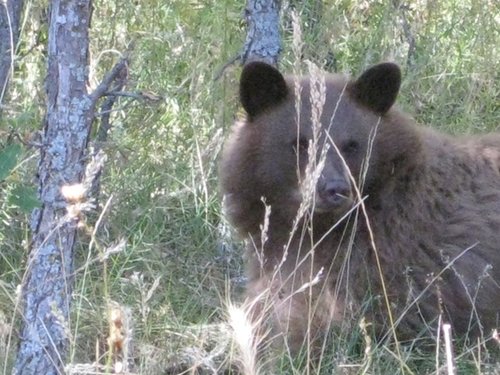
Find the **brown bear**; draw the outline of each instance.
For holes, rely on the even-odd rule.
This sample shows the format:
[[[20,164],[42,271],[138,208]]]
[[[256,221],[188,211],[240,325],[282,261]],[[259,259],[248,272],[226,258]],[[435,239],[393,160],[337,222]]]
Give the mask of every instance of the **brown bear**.
[[[257,320],[271,321],[271,337],[282,335],[289,349],[295,353],[304,345],[316,348],[332,323],[340,324],[353,317],[365,317],[379,339],[395,336],[399,340],[414,340],[435,335],[439,321],[450,323],[455,337],[490,339],[492,330],[500,326],[500,134],[454,137],[419,125],[393,106],[400,88],[401,76],[399,67],[392,63],[381,63],[368,69],[355,80],[343,75],[321,74],[302,77],[284,76],[275,68],[262,62],[251,62],[244,67],[240,83],[240,99],[247,116],[236,123],[224,148],[219,172],[226,213],[230,221],[247,241],[246,257],[248,274],[247,294]]]

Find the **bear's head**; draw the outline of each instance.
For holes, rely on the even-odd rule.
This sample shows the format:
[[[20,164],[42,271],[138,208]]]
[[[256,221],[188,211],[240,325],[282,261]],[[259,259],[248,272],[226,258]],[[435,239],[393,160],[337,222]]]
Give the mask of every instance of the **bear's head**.
[[[312,191],[311,209],[316,215],[328,214],[338,217],[351,208],[356,200],[355,183],[361,191],[375,180],[372,165],[383,163],[388,164],[388,160],[378,160],[397,157],[389,154],[392,146],[382,150],[374,150],[378,130],[391,122],[388,115],[400,89],[401,75],[399,67],[392,63],[381,63],[370,68],[354,81],[343,75],[324,75],[317,77],[308,76],[304,77],[284,76],[272,66],[261,62],[251,62],[244,67],[240,82],[240,99],[247,116],[235,126],[232,135],[226,144],[220,169],[223,192],[226,196],[229,213],[236,225],[250,220],[243,217],[260,205],[262,196],[273,209],[293,214],[304,200],[305,190]]]

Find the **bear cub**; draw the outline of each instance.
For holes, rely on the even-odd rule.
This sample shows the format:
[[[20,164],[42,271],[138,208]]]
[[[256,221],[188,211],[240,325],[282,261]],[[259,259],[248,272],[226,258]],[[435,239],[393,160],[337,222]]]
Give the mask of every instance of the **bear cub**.
[[[450,323],[456,338],[490,340],[492,331],[500,325],[500,134],[454,137],[419,125],[393,106],[400,88],[401,76],[399,67],[392,63],[382,63],[369,68],[356,79],[336,74],[323,74],[300,77],[282,75],[276,68],[261,62],[251,62],[244,67],[240,83],[240,99],[247,116],[235,124],[224,147],[219,173],[227,218],[247,242],[246,257],[248,279],[247,296],[252,305],[254,318],[272,329],[267,337],[285,341],[286,347],[296,354],[304,345],[319,351],[331,325],[354,325],[364,316],[379,339],[395,336],[398,340],[435,339],[439,320]]]

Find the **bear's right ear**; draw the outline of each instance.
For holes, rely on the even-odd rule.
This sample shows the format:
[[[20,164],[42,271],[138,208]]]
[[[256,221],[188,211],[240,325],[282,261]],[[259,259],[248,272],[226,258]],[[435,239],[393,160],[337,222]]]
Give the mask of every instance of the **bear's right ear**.
[[[284,77],[277,69],[270,65],[262,62],[254,61],[245,65],[240,80],[240,100],[245,110],[251,118],[259,114],[265,110],[278,104],[285,99],[288,93],[288,89]]]

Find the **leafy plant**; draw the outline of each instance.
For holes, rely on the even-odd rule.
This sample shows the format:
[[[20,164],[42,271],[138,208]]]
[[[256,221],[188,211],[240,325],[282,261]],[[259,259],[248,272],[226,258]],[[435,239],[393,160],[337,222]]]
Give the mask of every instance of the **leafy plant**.
[[[11,143],[0,150],[0,190],[0,194],[6,194],[6,201],[10,206],[18,208],[25,213],[29,213],[35,208],[40,206],[34,187],[27,185],[15,177],[15,168],[19,165],[21,156],[23,152],[22,147],[16,143]]]

